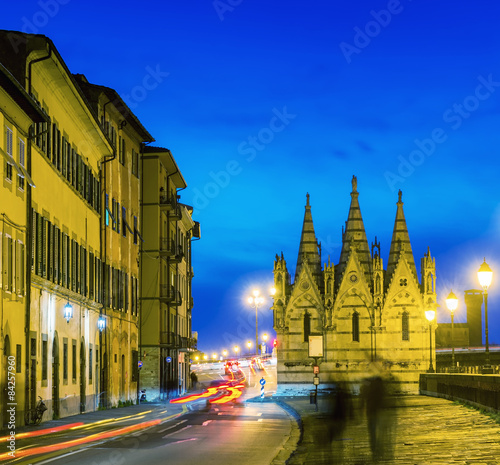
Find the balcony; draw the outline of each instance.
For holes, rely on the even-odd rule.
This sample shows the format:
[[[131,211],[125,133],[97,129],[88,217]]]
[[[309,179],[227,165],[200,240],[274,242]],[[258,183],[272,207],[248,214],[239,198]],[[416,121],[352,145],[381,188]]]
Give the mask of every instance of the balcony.
[[[168,258],[170,262],[176,263],[180,263],[184,257],[184,254],[181,245],[176,245],[174,239],[162,239],[160,244],[161,246],[160,251],[160,255],[164,258]]]
[[[182,217],[182,213],[181,206],[177,202],[176,196],[169,196],[165,193],[161,193],[159,198],[161,210],[167,212],[169,215],[169,219],[175,221],[179,221]]]
[[[160,343],[182,351],[192,351],[197,349],[197,340],[192,338],[182,337],[174,332],[167,332],[165,331],[160,333]]]
[[[161,191],[159,201],[160,199],[160,207],[165,211],[170,211],[175,209],[177,205],[177,201],[175,196],[170,196],[166,193]]]
[[[175,290],[175,286],[169,285],[161,285],[160,290],[160,300],[171,305],[176,306],[180,306],[182,303],[182,298],[179,290]]]

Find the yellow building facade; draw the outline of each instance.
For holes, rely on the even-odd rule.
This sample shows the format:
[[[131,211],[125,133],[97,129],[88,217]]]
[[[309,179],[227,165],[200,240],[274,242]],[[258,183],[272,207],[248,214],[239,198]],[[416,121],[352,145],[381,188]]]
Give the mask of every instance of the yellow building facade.
[[[384,268],[377,239],[369,248],[358,199],[357,180],[353,176],[350,208],[342,237],[342,248],[338,264],[329,262],[321,266],[321,247],[315,235],[308,194],[295,276],[293,285],[283,255],[277,256],[274,265],[275,294],[273,308],[275,329],[277,333],[277,369],[279,389],[309,389],[315,380],[314,365],[318,366],[316,382],[321,386],[333,385],[341,380],[358,387],[364,378],[378,370],[392,380],[394,390],[418,394],[419,374],[428,370],[433,360],[436,339],[430,337],[436,328],[435,318],[430,323],[426,317],[426,310],[436,310],[435,263],[428,250],[421,261],[421,280],[417,273],[403,209],[402,195],[400,190],[387,268]]]
[[[48,407],[44,420],[137,401],[139,348],[139,252],[142,244],[140,199],[142,182],[141,159],[144,143],[154,140],[113,89],[88,83],[83,75],[72,75],[53,43],[46,36],[0,31],[0,122],[2,129],[0,145],[3,154],[1,197],[2,202],[1,259],[2,294],[0,311],[2,368],[0,378],[1,387],[6,388],[7,374],[5,362],[16,360],[16,422],[24,424],[24,412],[35,406],[40,396]]]
[[[1,181],[0,196],[0,321],[0,387],[1,397],[0,425],[7,425],[10,420],[6,405],[16,403],[16,420],[21,418],[24,410],[24,395],[26,387],[23,362],[26,358],[26,334],[24,330],[29,314],[27,306],[29,306],[26,274],[28,269],[26,261],[26,250],[29,246],[28,215],[29,195],[33,181],[29,175],[31,147],[30,130],[33,124],[44,123],[47,119],[35,102],[4,66],[0,64],[0,150],[1,156],[0,177]]]
[[[193,270],[191,260],[191,242],[200,238],[200,225],[192,219],[192,207],[181,203],[179,192],[187,185],[169,149],[146,147],[142,158],[143,173],[148,182],[143,184],[142,203],[143,230],[144,242],[141,257],[141,285],[142,289],[141,302],[141,359],[143,363],[140,374],[141,389],[145,389],[148,400],[163,400],[177,396],[185,392],[190,386],[190,357],[197,344],[192,332],[192,286]]]

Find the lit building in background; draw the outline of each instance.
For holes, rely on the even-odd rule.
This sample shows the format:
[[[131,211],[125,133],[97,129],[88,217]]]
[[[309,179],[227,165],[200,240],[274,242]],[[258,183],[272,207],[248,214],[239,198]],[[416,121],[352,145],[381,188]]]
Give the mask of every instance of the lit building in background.
[[[279,388],[310,386],[313,380],[309,347],[309,336],[315,336],[319,373],[318,377],[321,384],[332,384],[339,380],[357,383],[370,372],[370,362],[375,361],[390,372],[398,383],[395,389],[418,393],[419,374],[426,371],[431,363],[429,354],[434,352],[434,337],[430,344],[429,331],[434,329],[436,321],[427,322],[424,311],[436,309],[435,262],[428,250],[421,262],[421,282],[417,274],[404,214],[400,190],[387,268],[384,268],[377,239],[369,248],[358,200],[357,181],[353,176],[350,209],[342,236],[342,248],[339,263],[335,265],[329,261],[321,268],[321,247],[315,236],[308,194],[295,276],[293,285],[283,255],[277,256],[274,265],[274,280],[276,292],[274,296],[274,327],[277,333],[277,372]]]
[[[141,389],[147,389],[148,399],[168,399],[184,393],[190,384],[190,358],[197,344],[193,337],[191,312],[193,307],[192,288],[193,269],[191,259],[191,248],[192,240],[200,239],[200,224],[192,219],[192,207],[181,203],[179,192],[187,185],[170,151],[166,149],[147,146],[144,151],[142,162],[143,178],[148,181],[142,184],[142,210],[144,242],[141,253],[141,306],[142,310],[140,322],[141,334],[140,348],[143,365],[140,376]]]

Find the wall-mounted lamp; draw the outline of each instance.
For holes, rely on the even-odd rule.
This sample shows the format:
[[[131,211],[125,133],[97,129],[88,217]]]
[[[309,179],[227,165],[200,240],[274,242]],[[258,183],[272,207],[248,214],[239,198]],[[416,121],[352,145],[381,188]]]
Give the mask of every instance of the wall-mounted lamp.
[[[100,315],[97,321],[97,326],[100,332],[101,332],[105,329],[106,325],[106,318],[105,320],[104,316]]]
[[[69,322],[69,321],[73,316],[73,309],[71,305],[68,300],[68,302],[64,307],[64,317],[66,320],[68,324]]]

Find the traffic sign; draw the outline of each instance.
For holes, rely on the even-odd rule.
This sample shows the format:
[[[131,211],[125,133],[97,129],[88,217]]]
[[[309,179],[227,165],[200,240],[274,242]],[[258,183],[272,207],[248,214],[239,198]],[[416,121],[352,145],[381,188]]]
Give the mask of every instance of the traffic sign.
[[[264,378],[261,378],[260,381],[259,381],[262,386],[265,385],[266,382]]]
[[[168,356],[167,358],[166,356],[166,362],[169,363],[172,361],[172,357]]]
[[[142,369],[143,363],[142,361],[138,361],[138,366],[139,370],[141,367]]]

